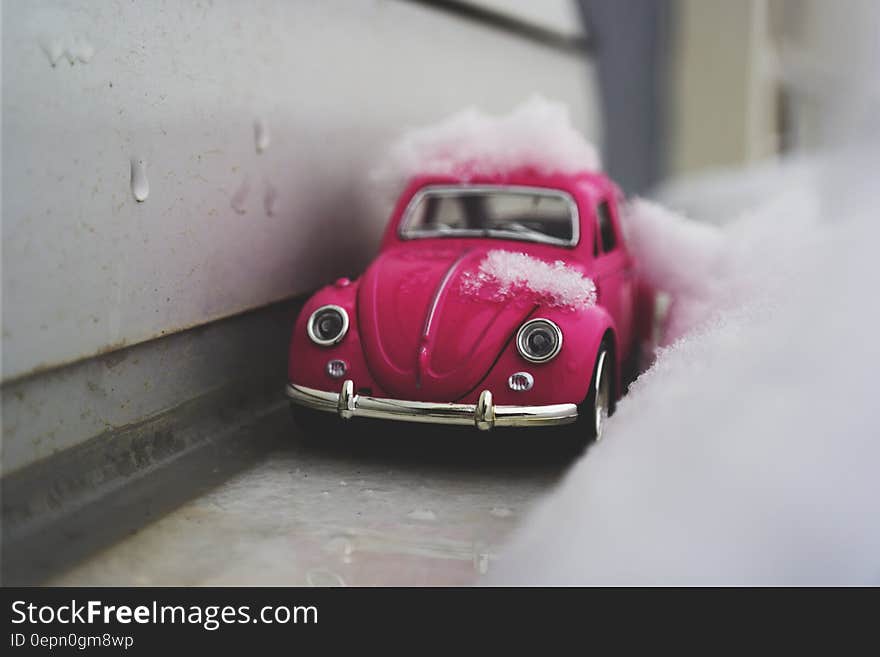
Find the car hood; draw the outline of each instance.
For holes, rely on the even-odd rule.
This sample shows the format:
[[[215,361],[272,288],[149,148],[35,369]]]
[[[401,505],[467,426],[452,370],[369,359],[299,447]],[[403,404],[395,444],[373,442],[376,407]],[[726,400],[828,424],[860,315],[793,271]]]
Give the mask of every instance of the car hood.
[[[455,401],[473,390],[486,375],[520,325],[534,309],[534,303],[504,303],[479,298],[464,289],[463,278],[475,272],[488,248],[451,248],[423,245],[413,245],[384,252],[371,265],[362,278],[358,293],[358,321],[365,357],[375,380],[386,393],[396,398],[429,401]]]

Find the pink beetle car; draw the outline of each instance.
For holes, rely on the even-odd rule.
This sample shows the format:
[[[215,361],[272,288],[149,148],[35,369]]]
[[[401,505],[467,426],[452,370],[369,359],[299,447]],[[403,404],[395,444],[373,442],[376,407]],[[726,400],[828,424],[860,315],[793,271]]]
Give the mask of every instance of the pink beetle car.
[[[287,392],[295,419],[306,421],[330,412],[346,419],[359,417],[468,426],[487,431],[495,427],[540,427],[571,424],[584,439],[600,438],[606,422],[637,364],[641,345],[651,340],[655,294],[638,278],[634,260],[627,248],[619,219],[620,191],[605,175],[593,172],[547,175],[525,169],[504,175],[468,177],[467,183],[453,176],[420,176],[411,180],[394,209],[378,255],[359,280],[341,279],[312,295],[298,318],[290,345]]]

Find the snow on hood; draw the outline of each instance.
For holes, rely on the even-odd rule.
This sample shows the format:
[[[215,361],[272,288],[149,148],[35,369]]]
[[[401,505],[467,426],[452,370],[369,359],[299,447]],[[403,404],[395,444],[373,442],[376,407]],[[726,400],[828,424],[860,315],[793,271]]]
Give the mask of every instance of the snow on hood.
[[[465,272],[462,279],[462,292],[497,301],[503,301],[516,297],[531,296],[536,303],[553,307],[564,307],[574,309],[586,308],[596,303],[596,287],[592,280],[559,260],[549,263],[524,253],[501,250],[492,250],[482,259],[476,272]]]
[[[417,175],[455,175],[464,179],[479,175],[495,175],[525,168],[533,168],[542,173],[572,173],[586,170],[595,171],[601,169],[598,152],[572,124],[567,107],[561,103],[534,96],[506,114],[497,117],[473,107],[459,112],[438,123],[404,132],[390,148],[385,166],[376,173],[379,179],[405,180]]]

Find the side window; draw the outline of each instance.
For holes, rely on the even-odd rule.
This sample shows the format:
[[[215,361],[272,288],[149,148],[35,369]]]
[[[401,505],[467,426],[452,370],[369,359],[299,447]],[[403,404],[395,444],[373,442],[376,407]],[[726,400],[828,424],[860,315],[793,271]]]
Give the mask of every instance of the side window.
[[[597,207],[597,217],[602,249],[606,253],[612,251],[616,246],[616,238],[612,221],[609,205],[607,201],[602,201]]]

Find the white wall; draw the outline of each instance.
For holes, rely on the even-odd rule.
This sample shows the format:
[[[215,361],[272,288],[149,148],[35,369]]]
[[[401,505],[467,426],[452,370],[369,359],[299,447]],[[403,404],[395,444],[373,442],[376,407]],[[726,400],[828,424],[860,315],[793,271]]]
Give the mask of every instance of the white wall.
[[[470,103],[501,112],[536,91],[568,102],[576,123],[592,138],[597,131],[591,66],[582,59],[440,10],[400,1],[311,2],[210,0],[190,2],[3,2],[2,49],[2,301],[3,381],[203,323],[310,290],[339,273],[358,269],[368,260],[384,219],[371,218],[361,192],[370,164],[384,142],[404,126],[433,120]],[[150,195],[137,203],[131,187],[131,161],[145,161]],[[265,129],[263,151],[257,148],[257,122]]]
[[[778,145],[776,130],[777,105],[774,54],[770,41],[769,0],[680,0],[676,3],[675,56],[673,61],[672,118],[671,170],[673,175],[691,174],[706,169],[739,166],[759,161],[776,153]]]
[[[851,140],[862,142],[866,133],[877,134],[880,102],[880,5],[874,0],[840,0],[830,3],[819,0],[773,0],[775,23],[774,35],[780,56],[780,76],[788,99],[791,147],[800,150],[812,150]]]

